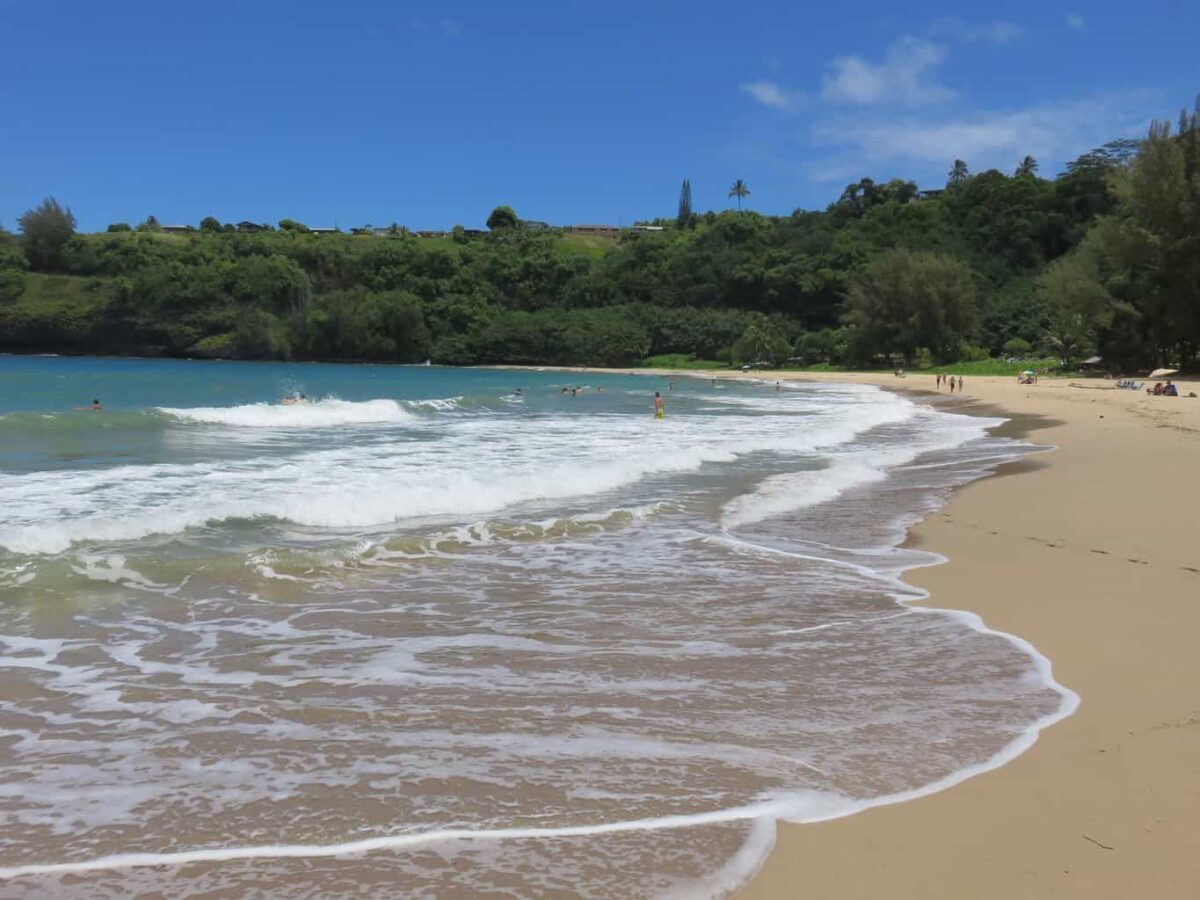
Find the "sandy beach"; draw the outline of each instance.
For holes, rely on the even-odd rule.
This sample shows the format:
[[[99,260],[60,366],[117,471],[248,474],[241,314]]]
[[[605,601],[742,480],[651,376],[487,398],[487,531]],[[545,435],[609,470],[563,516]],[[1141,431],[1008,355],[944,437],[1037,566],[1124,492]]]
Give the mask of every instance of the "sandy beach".
[[[930,591],[929,604],[978,612],[991,627],[1022,636],[1052,660],[1056,679],[1082,696],[1078,712],[1042,733],[1034,747],[1011,763],[936,795],[822,824],[781,826],[775,850],[742,898],[1194,897],[1200,883],[1200,545],[1200,399],[1155,397],[1113,389],[1110,382],[1050,380],[1028,387],[998,378],[970,378],[958,402],[986,405],[1013,420],[1009,427],[1055,448],[965,488],[911,533],[910,542],[945,555],[947,564],[910,572],[906,580]],[[797,375],[771,373],[770,378],[851,381],[907,390],[933,390],[933,376]],[[1199,385],[1180,384],[1185,394]]]

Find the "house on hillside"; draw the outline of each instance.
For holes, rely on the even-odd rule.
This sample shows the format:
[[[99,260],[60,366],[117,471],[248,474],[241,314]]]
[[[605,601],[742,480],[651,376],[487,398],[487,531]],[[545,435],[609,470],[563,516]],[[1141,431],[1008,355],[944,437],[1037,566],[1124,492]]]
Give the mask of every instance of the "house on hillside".
[[[450,237],[450,232],[439,230],[418,230],[416,233],[418,237],[425,238],[445,238]]]
[[[238,232],[259,232],[267,230],[270,230],[270,226],[265,225],[248,221],[242,221],[237,224],[236,228]]]
[[[608,237],[615,238],[619,236],[620,230],[617,226],[605,225],[570,225],[566,230],[571,233],[584,235]]]
[[[664,231],[664,226],[648,225],[633,225],[630,230],[636,233],[655,233]]]
[[[536,232],[545,232],[551,230],[551,226],[546,222],[534,220],[522,220],[522,225],[526,230]]]
[[[195,232],[196,228],[190,225],[162,225],[160,228],[161,232],[171,234],[185,234]]]
[[[917,194],[918,199],[934,199],[945,193],[945,189],[927,189],[925,190],[919,190]]]
[[[340,229],[333,227],[309,227],[308,232],[312,234],[335,234],[340,233]]]

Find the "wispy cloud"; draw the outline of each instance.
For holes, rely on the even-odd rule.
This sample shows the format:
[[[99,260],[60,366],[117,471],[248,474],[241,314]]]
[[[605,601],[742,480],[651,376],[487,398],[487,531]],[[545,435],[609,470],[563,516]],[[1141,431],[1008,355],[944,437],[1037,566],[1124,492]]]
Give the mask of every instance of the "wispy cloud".
[[[881,62],[873,63],[860,56],[845,56],[832,60],[832,73],[823,80],[822,97],[828,101],[864,105],[884,103],[898,103],[909,107],[943,102],[954,97],[954,92],[934,80],[932,72],[946,57],[946,47],[917,37],[904,37],[890,47]]]
[[[1071,13],[1066,16],[1066,23],[1071,29],[1078,30],[1083,30],[1086,24],[1083,16],[1077,13]]]
[[[415,31],[433,35],[439,35],[446,40],[456,40],[463,35],[463,23],[456,19],[445,17],[435,20],[415,16],[410,19],[410,27]]]
[[[779,110],[786,111],[792,110],[802,104],[805,98],[802,93],[787,91],[774,81],[766,80],[761,80],[740,85],[740,89],[751,96],[759,103],[765,106]]]
[[[951,38],[967,42],[983,41],[998,44],[1006,44],[1020,37],[1023,33],[1023,29],[1015,23],[998,20],[982,23],[968,23],[957,17],[949,17],[938,20],[931,26],[929,33],[935,36]]]
[[[1008,168],[1026,154],[1053,160],[1067,160],[1116,136],[1141,134],[1149,120],[1148,108],[1152,98],[1143,91],[1101,95],[1072,101],[1042,104],[1020,109],[938,117],[863,118],[835,117],[817,126],[813,135],[815,143],[842,148],[857,157],[864,167],[883,162],[929,164],[947,164],[955,158],[965,159],[975,171],[993,167]]]

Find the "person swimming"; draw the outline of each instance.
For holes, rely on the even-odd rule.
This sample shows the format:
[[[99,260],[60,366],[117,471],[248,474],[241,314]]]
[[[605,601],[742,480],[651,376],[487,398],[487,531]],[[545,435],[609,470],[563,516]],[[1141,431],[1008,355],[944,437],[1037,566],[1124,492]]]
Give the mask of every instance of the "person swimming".
[[[281,403],[284,405],[290,405],[307,403],[307,397],[303,392],[282,398]]]
[[[91,402],[90,406],[80,407],[75,408],[79,410],[94,411],[99,411],[103,410],[103,407],[98,399],[94,398]]]

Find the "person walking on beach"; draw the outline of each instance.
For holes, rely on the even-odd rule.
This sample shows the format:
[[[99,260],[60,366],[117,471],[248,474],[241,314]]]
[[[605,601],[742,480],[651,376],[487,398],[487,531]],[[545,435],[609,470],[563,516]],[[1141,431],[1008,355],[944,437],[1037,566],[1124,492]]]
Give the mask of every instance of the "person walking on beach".
[[[958,389],[960,394],[962,393],[964,385],[963,377],[960,375],[958,378]]]
[[[942,385],[943,377],[942,373],[936,373],[936,385],[939,391]]]
[[[953,376],[949,376],[949,390],[951,394],[954,392],[955,385],[955,381]]]
[[[655,419],[665,419],[665,403],[659,391],[655,391],[654,403]]]

